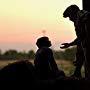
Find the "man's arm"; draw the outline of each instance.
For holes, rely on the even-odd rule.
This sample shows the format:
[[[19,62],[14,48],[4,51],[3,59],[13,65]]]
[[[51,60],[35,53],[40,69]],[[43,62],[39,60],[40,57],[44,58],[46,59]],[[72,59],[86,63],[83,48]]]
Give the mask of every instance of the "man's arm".
[[[69,43],[64,43],[60,44],[64,46],[59,47],[62,49],[67,48],[71,46],[77,45],[79,42],[78,38],[75,39],[75,40]]]
[[[68,44],[71,46],[77,45],[79,42],[78,38],[75,39],[75,40]]]

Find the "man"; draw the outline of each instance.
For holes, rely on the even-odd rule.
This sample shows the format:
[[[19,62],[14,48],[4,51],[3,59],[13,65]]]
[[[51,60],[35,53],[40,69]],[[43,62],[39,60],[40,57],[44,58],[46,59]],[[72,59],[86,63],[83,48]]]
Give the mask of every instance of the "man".
[[[76,49],[77,49],[76,52],[76,57],[74,63],[73,61],[74,66],[76,66],[74,73],[72,76],[77,78],[81,78],[82,77],[81,74],[81,70],[83,63],[85,59],[83,51],[81,44],[81,43],[78,39],[77,37],[75,40],[69,43],[63,43],[60,45],[64,45],[59,48],[63,49],[68,48],[68,47],[76,45],[77,46]]]
[[[81,43],[81,45],[83,49],[85,57],[85,77],[89,79],[90,79],[90,53],[89,55],[90,47],[90,38],[89,40],[90,36],[90,24],[89,26],[90,22],[90,13],[84,10],[80,10],[78,6],[76,5],[72,5],[70,6],[64,11],[63,16],[63,17],[67,18],[65,17],[69,17],[69,19],[73,22],[74,22],[75,29],[77,37],[80,41]]]

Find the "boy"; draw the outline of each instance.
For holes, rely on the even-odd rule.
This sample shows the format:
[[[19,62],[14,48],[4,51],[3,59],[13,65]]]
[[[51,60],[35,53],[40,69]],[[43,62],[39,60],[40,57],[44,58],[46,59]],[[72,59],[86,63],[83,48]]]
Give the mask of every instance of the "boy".
[[[42,37],[38,39],[36,43],[36,45],[37,45],[39,49],[37,50],[34,62],[37,74],[38,74],[40,79],[48,79],[53,78],[59,76],[57,75],[65,76],[64,72],[63,71],[59,71],[59,70],[53,56],[53,52],[52,51],[49,47],[51,46],[51,42],[50,42],[48,37]]]

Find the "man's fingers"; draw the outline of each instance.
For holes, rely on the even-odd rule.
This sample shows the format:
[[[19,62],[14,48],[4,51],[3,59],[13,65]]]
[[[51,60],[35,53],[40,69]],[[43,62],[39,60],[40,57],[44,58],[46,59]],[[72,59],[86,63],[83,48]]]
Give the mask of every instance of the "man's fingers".
[[[69,43],[63,43],[60,45],[67,45]]]

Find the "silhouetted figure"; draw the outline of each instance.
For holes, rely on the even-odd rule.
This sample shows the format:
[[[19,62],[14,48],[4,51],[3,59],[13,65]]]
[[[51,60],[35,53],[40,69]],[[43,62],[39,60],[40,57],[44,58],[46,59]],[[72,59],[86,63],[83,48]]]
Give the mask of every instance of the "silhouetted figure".
[[[18,84],[18,82],[25,83],[22,81],[29,81],[30,84],[33,84],[35,80],[35,69],[32,63],[28,61],[25,61],[21,60],[23,61],[18,61],[10,64],[4,67],[0,70],[0,81],[3,80],[4,82],[4,80],[8,82],[13,81],[17,81]]]
[[[73,22],[74,22],[75,29],[77,37],[80,41],[81,43],[81,45],[83,49],[85,57],[85,77],[89,79],[90,77],[90,53],[89,55],[90,51],[90,38],[89,40],[90,36],[90,24],[89,26],[90,22],[90,13],[84,10],[80,10],[78,6],[76,5],[72,5],[70,6],[64,11],[63,16],[63,17],[67,18],[65,17],[69,17],[69,19]]]
[[[48,37],[42,37],[38,39],[36,43],[36,45],[37,45],[39,49],[37,50],[34,62],[36,71],[39,78],[42,79],[50,79],[55,78],[59,76],[65,76],[64,72],[58,69],[57,65],[54,59],[52,50],[49,48],[51,46],[51,42],[50,42]]]
[[[73,61],[74,66],[76,66],[74,73],[72,76],[74,77],[81,78],[82,77],[81,74],[81,70],[83,63],[85,60],[83,49],[81,45],[80,39],[79,41],[77,37],[75,40],[69,43],[63,43],[60,45],[64,45],[59,48],[63,49],[68,48],[68,47],[76,45],[77,47],[76,46],[77,51],[76,49],[76,55],[74,63]]]

